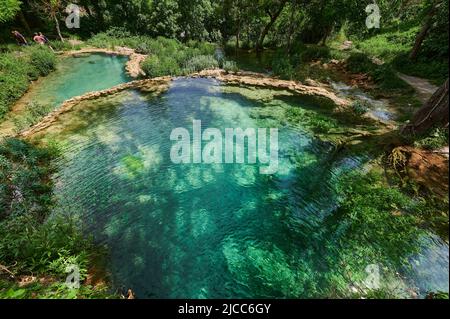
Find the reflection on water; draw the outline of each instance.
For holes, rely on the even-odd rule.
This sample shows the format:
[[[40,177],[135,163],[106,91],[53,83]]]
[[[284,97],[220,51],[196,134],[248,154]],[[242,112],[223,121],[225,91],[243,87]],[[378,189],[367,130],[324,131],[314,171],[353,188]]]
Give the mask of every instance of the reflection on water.
[[[364,170],[365,156],[335,156],[332,146],[317,139],[300,125],[292,125],[282,120],[285,112],[294,107],[301,107],[301,102],[272,99],[269,111],[263,95],[252,99],[240,94],[238,88],[224,86],[214,80],[198,79],[175,80],[168,92],[159,97],[147,96],[135,91],[125,92],[114,97],[81,107],[77,114],[65,115],[64,124],[53,128],[66,140],[63,158],[58,162],[57,186],[58,210],[79,214],[97,241],[107,243],[110,249],[110,267],[115,287],[131,287],[140,298],[317,297],[327,297],[333,289],[330,283],[343,278],[338,249],[339,230],[335,223],[340,221],[335,214],[339,196],[335,186],[341,176],[352,169]],[[177,127],[191,128],[193,119],[201,120],[204,128],[249,127],[275,127],[279,129],[280,169],[275,176],[260,175],[257,165],[213,164],[191,164],[175,165],[170,160],[170,132]],[[441,267],[448,267],[448,254],[436,256],[438,261],[430,264],[417,263],[444,276]],[[435,251],[431,244],[426,248]]]

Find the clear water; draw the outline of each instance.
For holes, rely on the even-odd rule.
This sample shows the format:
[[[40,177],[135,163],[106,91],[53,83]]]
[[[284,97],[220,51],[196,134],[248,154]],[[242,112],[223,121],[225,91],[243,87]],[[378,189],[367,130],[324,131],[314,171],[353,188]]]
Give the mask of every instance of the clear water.
[[[130,77],[126,74],[125,67],[128,57],[102,54],[91,54],[77,57],[69,57],[62,59],[58,66],[57,70],[41,80],[39,84],[33,89],[29,98],[42,104],[51,105],[56,107],[66,100],[89,92],[102,90],[130,81]]]
[[[341,96],[346,97],[350,97],[354,99],[365,103],[370,106],[368,113],[372,115],[376,119],[382,122],[389,122],[395,119],[396,115],[388,107],[387,101],[376,100],[372,98],[358,88],[352,87],[341,82],[332,82],[331,80],[331,85],[336,92]]]
[[[213,80],[201,79],[180,79],[174,81],[169,91],[158,97],[131,91],[80,106],[77,111],[62,115],[61,121],[46,134],[65,140],[64,156],[58,163],[58,172],[55,176],[57,209],[79,216],[97,242],[107,244],[110,252],[108,265],[116,288],[132,288],[139,298],[257,298],[271,297],[288,298],[333,297],[333,282],[341,282],[350,289],[351,281],[345,281],[339,255],[339,216],[335,216],[339,194],[336,189],[339,177],[352,169],[364,170],[365,158],[360,156],[348,157],[335,156],[332,146],[318,140],[302,124],[285,122],[285,114],[290,108],[306,107],[301,99],[289,98],[287,92],[225,86]],[[204,128],[249,127],[274,127],[279,129],[280,164],[278,173],[270,176],[259,174],[258,165],[216,164],[173,164],[170,159],[170,134],[173,128],[183,127],[191,131],[193,119],[201,120]],[[423,279],[434,278],[448,287],[448,255],[442,254],[442,246],[448,250],[448,244],[440,242],[426,247],[440,262],[418,261],[413,285]],[[364,268],[371,260],[358,256]],[[424,265],[427,269],[426,275],[422,275]]]

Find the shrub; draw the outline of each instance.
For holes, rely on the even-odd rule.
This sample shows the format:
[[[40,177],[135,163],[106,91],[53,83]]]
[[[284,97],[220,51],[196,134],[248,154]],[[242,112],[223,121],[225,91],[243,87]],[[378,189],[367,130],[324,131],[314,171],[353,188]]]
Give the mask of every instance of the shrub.
[[[408,92],[413,93],[414,89],[408,84],[397,76],[396,72],[393,70],[391,65],[385,64],[384,65],[378,66],[371,71],[370,74],[374,80],[382,89],[387,90],[392,90],[396,91],[401,90],[403,95]]]
[[[31,50],[30,59],[31,64],[38,70],[40,75],[44,76],[48,75],[51,71],[55,69],[56,61],[56,57],[54,53],[47,48],[43,47],[36,47]]]
[[[29,84],[29,80],[37,78],[39,72],[29,63],[28,63],[25,56],[18,57],[13,53],[0,54],[0,120],[8,112],[12,104],[26,92]]]
[[[436,128],[431,130],[426,134],[414,142],[414,146],[420,148],[431,150],[435,150],[445,146],[449,145],[449,131],[447,127],[447,129],[441,128]]]
[[[362,53],[352,53],[347,60],[347,67],[351,72],[356,73],[368,73],[374,70],[376,66],[372,61],[366,54]]]
[[[39,103],[34,101],[27,104],[26,108],[25,108],[24,112],[19,115],[13,115],[12,120],[16,127],[16,132],[20,132],[30,127],[35,124],[39,121],[50,112],[53,108],[49,105],[42,105]]]
[[[294,68],[291,63],[290,64],[289,58],[278,55],[276,55],[273,60],[272,63],[272,69],[274,73],[284,79],[292,79],[294,76],[295,72]]]
[[[412,62],[409,58],[408,53],[403,53],[394,58],[393,62],[393,66],[399,71],[409,75],[426,78],[431,80],[434,84],[439,85],[445,82],[448,77],[448,59],[435,59],[431,60],[423,56],[419,56],[416,62]]]
[[[219,66],[218,61],[211,55],[198,55],[200,56],[195,56],[185,63],[183,71],[186,75],[187,74],[198,72],[205,69],[211,69],[218,68]]]
[[[143,69],[149,77],[155,77],[169,75],[174,76],[192,72],[211,67],[217,67],[218,63],[210,57],[215,53],[215,45],[209,43],[190,40],[185,45],[175,39],[168,39],[163,37],[159,37],[155,39],[145,36],[132,36],[126,33],[123,33],[121,29],[113,29],[106,32],[97,34],[88,41],[88,45],[107,48],[117,46],[126,46],[135,49],[138,53],[150,55],[142,65]]]
[[[224,61],[223,64],[223,69],[227,72],[238,72],[239,70],[239,69],[235,61]]]
[[[23,214],[32,215],[41,217],[45,216],[50,204],[49,199],[49,195],[46,191],[50,185],[47,180],[47,175],[50,171],[50,167],[48,163],[56,154],[50,150],[34,147],[33,145],[18,139],[6,139],[0,146],[0,155],[3,159],[2,164],[2,170],[0,170],[0,185],[4,186],[3,190],[0,194],[0,212],[3,212],[1,217],[12,216],[17,216]],[[8,170],[3,170],[3,168],[8,168]]]
[[[40,75],[44,76],[51,72],[55,67],[56,63],[56,56],[51,50],[45,47],[37,46],[23,48],[21,51],[0,54],[0,120],[8,112],[13,103],[19,99],[24,94],[28,88],[30,80],[36,80]]]
[[[54,50],[58,51],[62,51],[77,50],[81,48],[81,45],[73,45],[70,43],[66,41],[67,42],[57,41],[53,41],[49,44],[53,47]]]
[[[79,268],[82,281],[86,276],[88,268],[94,257],[102,255],[102,250],[93,246],[91,239],[84,237],[78,221],[68,215],[54,214],[48,218],[53,203],[51,198],[53,185],[49,177],[53,172],[52,160],[59,154],[58,147],[37,147],[30,143],[18,139],[10,138],[0,144],[0,260],[2,265],[6,265],[11,272],[18,276],[31,273],[37,276],[49,276],[62,281],[66,276],[66,265],[75,263]],[[19,288],[12,283],[0,278],[0,297],[17,298],[26,296],[31,297],[36,290],[45,290],[45,287],[33,287]],[[85,294],[90,287],[83,287],[71,297]],[[48,288],[47,294],[53,289]],[[67,291],[59,293],[66,295]]]
[[[169,75],[173,76],[180,75],[181,71],[179,66],[176,60],[172,57],[168,56],[159,58],[154,55],[150,55],[142,64],[142,68],[149,78],[162,76]]]
[[[210,55],[214,54],[215,50],[215,45],[211,43],[203,41],[199,41],[189,40],[186,45],[190,48],[197,49],[199,53],[199,55]]]

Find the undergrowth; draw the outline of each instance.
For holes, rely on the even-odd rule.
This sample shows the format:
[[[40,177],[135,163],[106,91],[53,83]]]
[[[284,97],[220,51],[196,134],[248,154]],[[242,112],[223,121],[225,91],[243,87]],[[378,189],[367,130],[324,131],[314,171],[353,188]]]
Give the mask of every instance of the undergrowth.
[[[38,147],[30,143],[14,138],[5,140],[0,146],[0,234],[0,266],[0,298],[49,298],[53,297],[64,298],[81,297],[98,293],[93,291],[92,287],[82,286],[82,289],[74,291],[65,287],[64,283],[67,276],[66,267],[70,265],[78,265],[80,272],[80,280],[85,280],[94,259],[101,255],[102,249],[94,246],[92,240],[84,236],[79,222],[68,215],[48,217],[53,204],[52,192],[53,183],[49,177],[54,170],[52,162],[59,154],[58,144],[51,144],[47,147]],[[17,280],[24,276],[33,276],[37,278],[51,278],[51,286],[41,284],[38,279],[33,285],[19,288]],[[104,290],[98,292],[106,294],[106,286]]]

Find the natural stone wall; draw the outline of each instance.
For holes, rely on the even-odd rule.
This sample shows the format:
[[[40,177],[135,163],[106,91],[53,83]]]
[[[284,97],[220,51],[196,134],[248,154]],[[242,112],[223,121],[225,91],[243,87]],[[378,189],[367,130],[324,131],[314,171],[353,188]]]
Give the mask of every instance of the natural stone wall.
[[[111,88],[100,91],[92,92],[87,93],[81,96],[75,97],[67,100],[56,109],[43,118],[41,121],[30,128],[18,134],[17,136],[27,138],[47,128],[57,121],[60,115],[70,111],[75,106],[84,101],[97,99],[98,98],[111,95],[129,89],[141,89],[146,92],[162,92],[168,89],[171,79],[170,77],[163,77],[159,78],[133,81],[115,86]]]
[[[321,86],[315,86],[305,85],[298,82],[277,79],[263,74],[251,72],[246,72],[228,73],[223,70],[218,69],[216,70],[206,70],[190,75],[190,77],[195,77],[214,78],[228,84],[239,85],[243,85],[264,87],[280,89],[284,89],[300,95],[319,97],[329,100],[337,106],[345,106],[349,105],[349,101],[339,97],[334,93]]]

